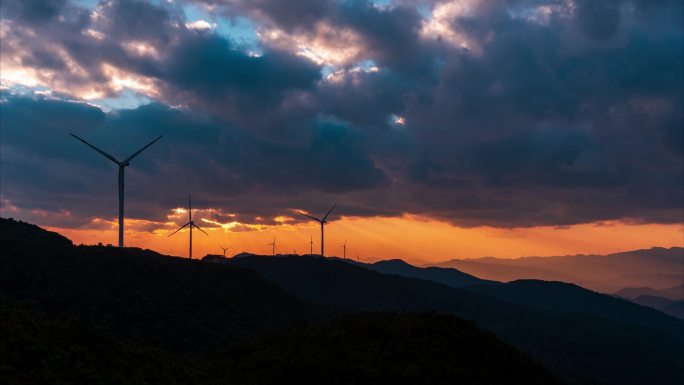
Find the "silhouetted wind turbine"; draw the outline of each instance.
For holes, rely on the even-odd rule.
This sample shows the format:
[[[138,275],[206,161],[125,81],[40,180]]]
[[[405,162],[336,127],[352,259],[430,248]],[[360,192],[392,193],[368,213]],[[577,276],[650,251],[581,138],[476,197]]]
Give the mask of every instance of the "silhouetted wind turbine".
[[[226,255],[226,251],[231,248],[229,247],[225,247],[225,248],[221,246],[219,246],[223,251],[223,257],[227,256]]]
[[[336,206],[336,204],[334,204],[328,211],[322,219],[321,219],[302,213],[301,214],[316,221],[320,223],[321,227],[321,256],[324,256],[324,226],[327,221],[327,218]]]
[[[310,255],[313,255],[313,244],[312,235],[310,235],[310,243],[309,241],[310,247]]]
[[[124,168],[130,165],[130,161],[144,150],[160,139],[161,135],[122,161],[118,160],[111,155],[98,148],[81,138],[72,133],[70,135],[87,145],[105,157],[117,164],[119,168],[118,179],[119,207],[119,247],[124,247]]]
[[[345,240],[344,245],[340,246],[343,248],[343,258],[346,259],[346,254],[347,244],[347,240]]]
[[[272,247],[272,253],[273,257],[275,255],[276,245],[276,239],[274,236],[274,241],[271,243],[270,243],[266,245],[271,245]]]
[[[188,209],[189,217],[189,221],[183,225],[175,231],[167,236],[169,237],[173,235],[179,231],[187,226],[189,227],[189,259],[192,259],[192,228],[194,227],[201,231],[208,236],[208,234],[204,230],[194,223],[192,219],[192,213],[191,198],[189,194],[188,199],[189,204]],[[225,257],[225,250],[224,255]]]

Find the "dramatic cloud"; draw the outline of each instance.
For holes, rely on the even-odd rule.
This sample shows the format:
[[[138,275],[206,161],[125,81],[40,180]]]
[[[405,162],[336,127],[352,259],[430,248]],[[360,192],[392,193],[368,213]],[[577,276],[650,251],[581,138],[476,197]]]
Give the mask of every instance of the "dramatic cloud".
[[[143,228],[181,221],[172,209],[184,206],[186,193],[192,193],[207,226],[230,226],[244,231],[270,224],[301,221],[296,210],[323,211],[336,200],[343,216],[388,216],[418,214],[466,226],[489,225],[504,227],[574,224],[608,220],[653,223],[679,223],[682,219],[684,100],[684,9],[681,1],[612,0],[608,1],[573,0],[348,1],[292,0],[159,2],[138,0],[80,1],[16,1],[2,2],[1,39],[2,209],[41,223],[93,227],[114,216],[116,171],[112,163],[67,135],[73,131],[122,158],[161,133],[164,137],[127,168],[127,216],[145,221]],[[252,32],[256,42],[246,43],[238,35]],[[244,25],[253,26],[253,31],[238,30]]]

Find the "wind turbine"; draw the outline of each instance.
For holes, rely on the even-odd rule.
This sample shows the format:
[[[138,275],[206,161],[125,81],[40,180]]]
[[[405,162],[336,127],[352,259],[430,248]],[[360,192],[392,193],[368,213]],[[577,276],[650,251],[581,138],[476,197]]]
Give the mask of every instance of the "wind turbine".
[[[310,235],[310,243],[309,241],[310,247],[310,256],[313,256],[313,244],[312,235]]]
[[[70,132],[70,135],[82,142],[113,162],[117,164],[119,168],[118,179],[119,209],[119,235],[118,239],[119,247],[124,247],[124,168],[130,165],[130,161],[138,155],[144,150],[160,139],[161,135],[134,153],[122,161],[118,160],[111,155],[98,148],[81,138]]]
[[[272,253],[273,257],[275,255],[276,245],[276,239],[274,236],[274,241],[272,243],[266,244],[272,246]]]
[[[188,199],[189,204],[188,209],[189,217],[189,221],[183,225],[175,231],[167,236],[169,237],[173,235],[179,231],[187,226],[189,227],[189,259],[192,259],[192,228],[194,227],[201,231],[208,236],[208,234],[204,230],[194,223],[192,219],[192,211],[191,198],[189,194]],[[225,257],[225,250],[224,255]]]
[[[223,251],[223,256],[225,259],[226,253],[226,251],[231,248],[229,247],[225,247],[225,248],[221,246],[219,246]]]
[[[321,219],[302,213],[301,214],[316,221],[320,223],[321,227],[321,256],[324,256],[324,226],[327,221],[327,218],[336,206],[336,204],[334,204],[328,211],[322,219]]]
[[[346,254],[347,244],[347,240],[345,240],[344,245],[340,246],[343,248],[343,258],[346,259]]]

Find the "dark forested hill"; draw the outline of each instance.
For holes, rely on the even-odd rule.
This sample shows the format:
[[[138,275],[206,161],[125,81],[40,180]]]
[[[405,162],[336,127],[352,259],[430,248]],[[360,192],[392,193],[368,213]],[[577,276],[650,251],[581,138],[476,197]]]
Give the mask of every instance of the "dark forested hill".
[[[561,384],[550,372],[492,334],[481,331],[472,324],[451,316],[435,314],[402,314],[380,313],[349,315],[323,323],[304,323],[248,341],[227,345],[217,351],[180,354],[136,339],[122,338],[102,328],[93,326],[67,315],[46,314],[29,303],[12,300],[0,294],[0,377],[6,385],[41,384],[135,384],[196,385],[245,384],[263,385],[296,383],[304,385],[325,384],[444,384],[465,383],[473,385],[506,384],[534,385]]]
[[[260,276],[256,272],[225,265],[209,265],[200,261],[163,256],[152,251],[132,248],[119,249],[114,247],[74,246],[63,237],[24,223],[2,219],[0,223],[0,291],[9,297],[34,301],[44,310],[72,314],[83,320],[104,326],[128,336],[140,336],[176,349],[191,350],[210,348],[269,329],[286,326],[298,320],[318,319],[330,315],[330,310],[301,300]]]
[[[656,330],[660,330],[680,340],[684,339],[684,323],[657,310],[636,304],[626,300],[588,290],[573,284],[535,280],[519,280],[499,285],[475,285],[464,287],[469,290],[494,297],[507,302],[527,305],[545,309],[551,309],[559,311],[596,316],[609,319],[627,324],[640,325]]]
[[[554,382],[545,371],[487,333],[480,332],[470,324],[446,315],[386,314],[343,314],[353,311],[435,311],[462,317],[496,334],[571,383],[622,384],[674,384],[682,381],[682,340],[648,326],[619,322],[600,316],[512,302],[426,280],[383,274],[351,263],[323,258],[247,256],[212,263],[164,256],[148,250],[73,245],[63,237],[20,222],[0,218],[0,299],[10,301],[2,320],[3,350],[34,364],[30,369],[11,358],[0,360],[3,373],[47,375],[40,380],[23,382],[78,383],[80,378],[89,383],[103,383],[92,373],[107,363],[102,373],[117,373],[116,383],[280,383],[283,378],[301,378],[300,383],[382,383],[415,383],[418,378],[434,383],[453,383],[459,374],[466,382],[502,384]],[[507,356],[521,366],[521,373],[499,358]],[[137,359],[146,361],[142,368],[127,369]],[[269,332],[271,337],[257,337]]]
[[[301,297],[315,302],[357,310],[402,310],[447,312],[475,322],[481,327],[491,331],[543,362],[572,382],[581,383],[585,381],[606,384],[675,384],[684,379],[684,366],[679,358],[684,352],[681,340],[654,327],[625,323],[594,314],[584,314],[508,302],[486,295],[423,280],[383,274],[342,261],[317,257],[287,257],[243,256],[223,261],[232,265],[252,269]],[[672,323],[684,324],[671,318]]]

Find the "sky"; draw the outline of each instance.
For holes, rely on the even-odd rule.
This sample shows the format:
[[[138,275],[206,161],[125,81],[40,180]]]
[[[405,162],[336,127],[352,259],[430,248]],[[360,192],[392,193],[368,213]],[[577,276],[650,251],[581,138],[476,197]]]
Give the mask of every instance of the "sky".
[[[338,203],[326,228],[326,254],[342,255],[341,245],[347,240],[349,257],[368,260],[400,258],[423,263],[463,257],[604,253],[656,246],[684,246],[684,6],[681,0],[384,0],[185,0],[3,0],[0,24],[0,215],[32,222],[63,233],[78,243],[116,243],[117,171],[114,164],[68,135],[73,132],[122,160],[159,135],[164,137],[133,160],[126,170],[126,244],[174,255],[187,255],[187,232],[166,236],[187,221],[187,196],[192,193],[195,222],[211,235],[195,234],[195,256],[220,252],[219,245],[231,245],[231,251],[269,252],[274,237],[281,252],[308,252],[310,237],[319,248],[319,228],[300,213],[319,215]]]

